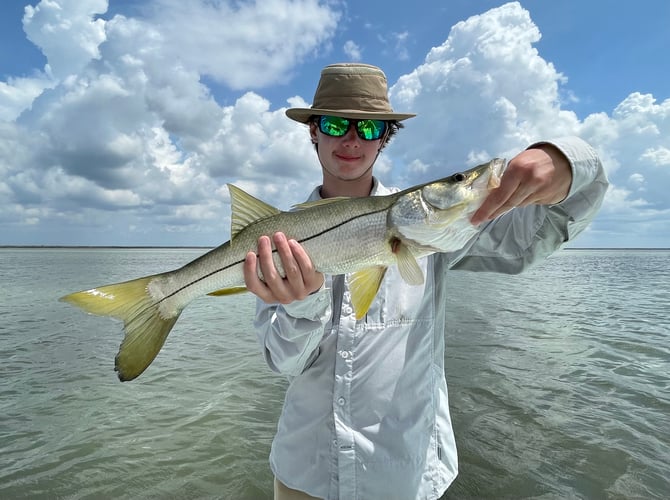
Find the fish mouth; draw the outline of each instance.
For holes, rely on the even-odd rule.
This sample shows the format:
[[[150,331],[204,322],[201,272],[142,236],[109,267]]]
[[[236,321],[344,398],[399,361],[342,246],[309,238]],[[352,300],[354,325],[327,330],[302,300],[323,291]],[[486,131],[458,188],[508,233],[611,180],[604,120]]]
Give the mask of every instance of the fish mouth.
[[[487,189],[491,190],[499,187],[501,180],[503,174],[506,169],[508,163],[506,159],[498,158],[492,160],[490,165],[491,173],[488,179],[487,185]]]

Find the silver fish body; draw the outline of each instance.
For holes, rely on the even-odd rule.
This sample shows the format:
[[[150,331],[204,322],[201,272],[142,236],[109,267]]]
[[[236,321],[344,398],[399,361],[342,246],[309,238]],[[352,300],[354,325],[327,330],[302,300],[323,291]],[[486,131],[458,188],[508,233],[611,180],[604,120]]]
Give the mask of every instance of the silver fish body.
[[[359,319],[365,315],[389,266],[397,265],[401,276],[410,285],[422,284],[424,277],[416,259],[434,252],[458,250],[478,231],[468,220],[491,190],[498,186],[506,161],[495,159],[473,169],[385,196],[356,198],[334,198],[298,205],[294,211],[283,212],[230,185],[232,211],[231,240],[180,268],[170,272],[74,293],[61,298],[94,314],[109,315],[123,320],[126,334],[116,358],[116,369],[121,380],[131,380],[141,374],[154,359],[182,310],[194,299],[203,295],[225,295],[244,291],[243,264],[248,251],[255,251],[259,237],[280,232],[302,244],[317,270],[326,274],[352,274],[349,280],[354,308]],[[275,250],[274,262],[283,276],[281,262]]]

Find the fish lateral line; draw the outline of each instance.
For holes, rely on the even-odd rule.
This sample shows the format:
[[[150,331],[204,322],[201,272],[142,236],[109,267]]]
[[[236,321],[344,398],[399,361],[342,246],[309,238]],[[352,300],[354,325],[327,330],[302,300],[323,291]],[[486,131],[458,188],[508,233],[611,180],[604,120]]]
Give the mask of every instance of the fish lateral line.
[[[160,303],[165,300],[173,297],[179,293],[185,290],[191,286],[219,273],[227,270],[232,267],[240,264],[244,262],[244,260],[238,260],[228,265],[217,269],[216,269],[187,283],[181,287],[166,295],[156,303]]]
[[[363,217],[383,212],[387,210],[386,208],[376,210],[353,216],[335,225],[306,237],[296,240],[298,243],[302,244],[324,235],[333,230]],[[160,301],[170,298],[191,286],[204,280],[216,274],[227,270],[230,268],[243,263],[245,259],[240,259],[226,266],[214,270],[192,281],[187,283],[178,289],[163,297]],[[223,289],[210,293],[207,295],[223,295],[216,292],[227,289]],[[273,247],[272,252],[273,255],[277,253],[277,249]],[[229,244],[233,244],[233,240],[229,240]]]
[[[243,263],[245,259],[240,259],[228,265],[216,269],[186,284],[161,298],[158,302],[165,300],[174,296],[193,285],[202,281],[216,274],[227,270],[235,266]],[[301,244],[319,237],[322,236],[332,230],[347,224],[360,218],[385,211],[387,209],[382,209],[353,216],[343,221],[324,230],[295,241]],[[277,249],[273,245],[272,252],[273,255],[277,253]],[[219,295],[220,289],[216,292],[213,292],[207,295]],[[231,239],[229,243],[233,243]]]

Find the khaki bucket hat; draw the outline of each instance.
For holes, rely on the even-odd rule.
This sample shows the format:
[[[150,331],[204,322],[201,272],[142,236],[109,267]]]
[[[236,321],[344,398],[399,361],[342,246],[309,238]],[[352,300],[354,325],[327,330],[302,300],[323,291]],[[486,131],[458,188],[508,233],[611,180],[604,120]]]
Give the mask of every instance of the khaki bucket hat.
[[[293,120],[303,123],[307,123],[312,115],[327,115],[357,119],[403,120],[416,116],[415,114],[401,113],[394,113],[389,101],[386,76],[380,68],[371,65],[356,63],[340,63],[327,66],[322,70],[311,108],[291,108],[286,110],[286,115]]]

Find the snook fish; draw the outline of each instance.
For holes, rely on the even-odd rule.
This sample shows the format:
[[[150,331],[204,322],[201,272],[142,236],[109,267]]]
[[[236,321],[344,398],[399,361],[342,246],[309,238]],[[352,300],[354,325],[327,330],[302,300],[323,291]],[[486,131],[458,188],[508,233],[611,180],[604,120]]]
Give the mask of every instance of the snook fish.
[[[334,198],[298,205],[290,212],[281,211],[253,197],[233,185],[229,185],[232,209],[231,240],[176,270],[69,294],[60,299],[95,314],[111,316],[124,321],[125,336],[115,360],[115,368],[121,381],[132,380],[141,374],[155,358],[183,309],[193,300],[202,295],[226,295],[244,291],[243,264],[247,252],[256,250],[258,237],[280,231],[302,244],[317,270],[332,275],[352,273],[348,282],[357,319],[365,316],[379,288],[388,266],[397,265],[401,276],[410,285],[423,284],[424,277],[416,259],[436,252],[459,250],[478,230],[468,221],[492,188],[497,187],[506,163],[502,158],[494,160],[464,172],[385,196],[354,198]],[[279,271],[284,275],[276,250],[273,258]]]

